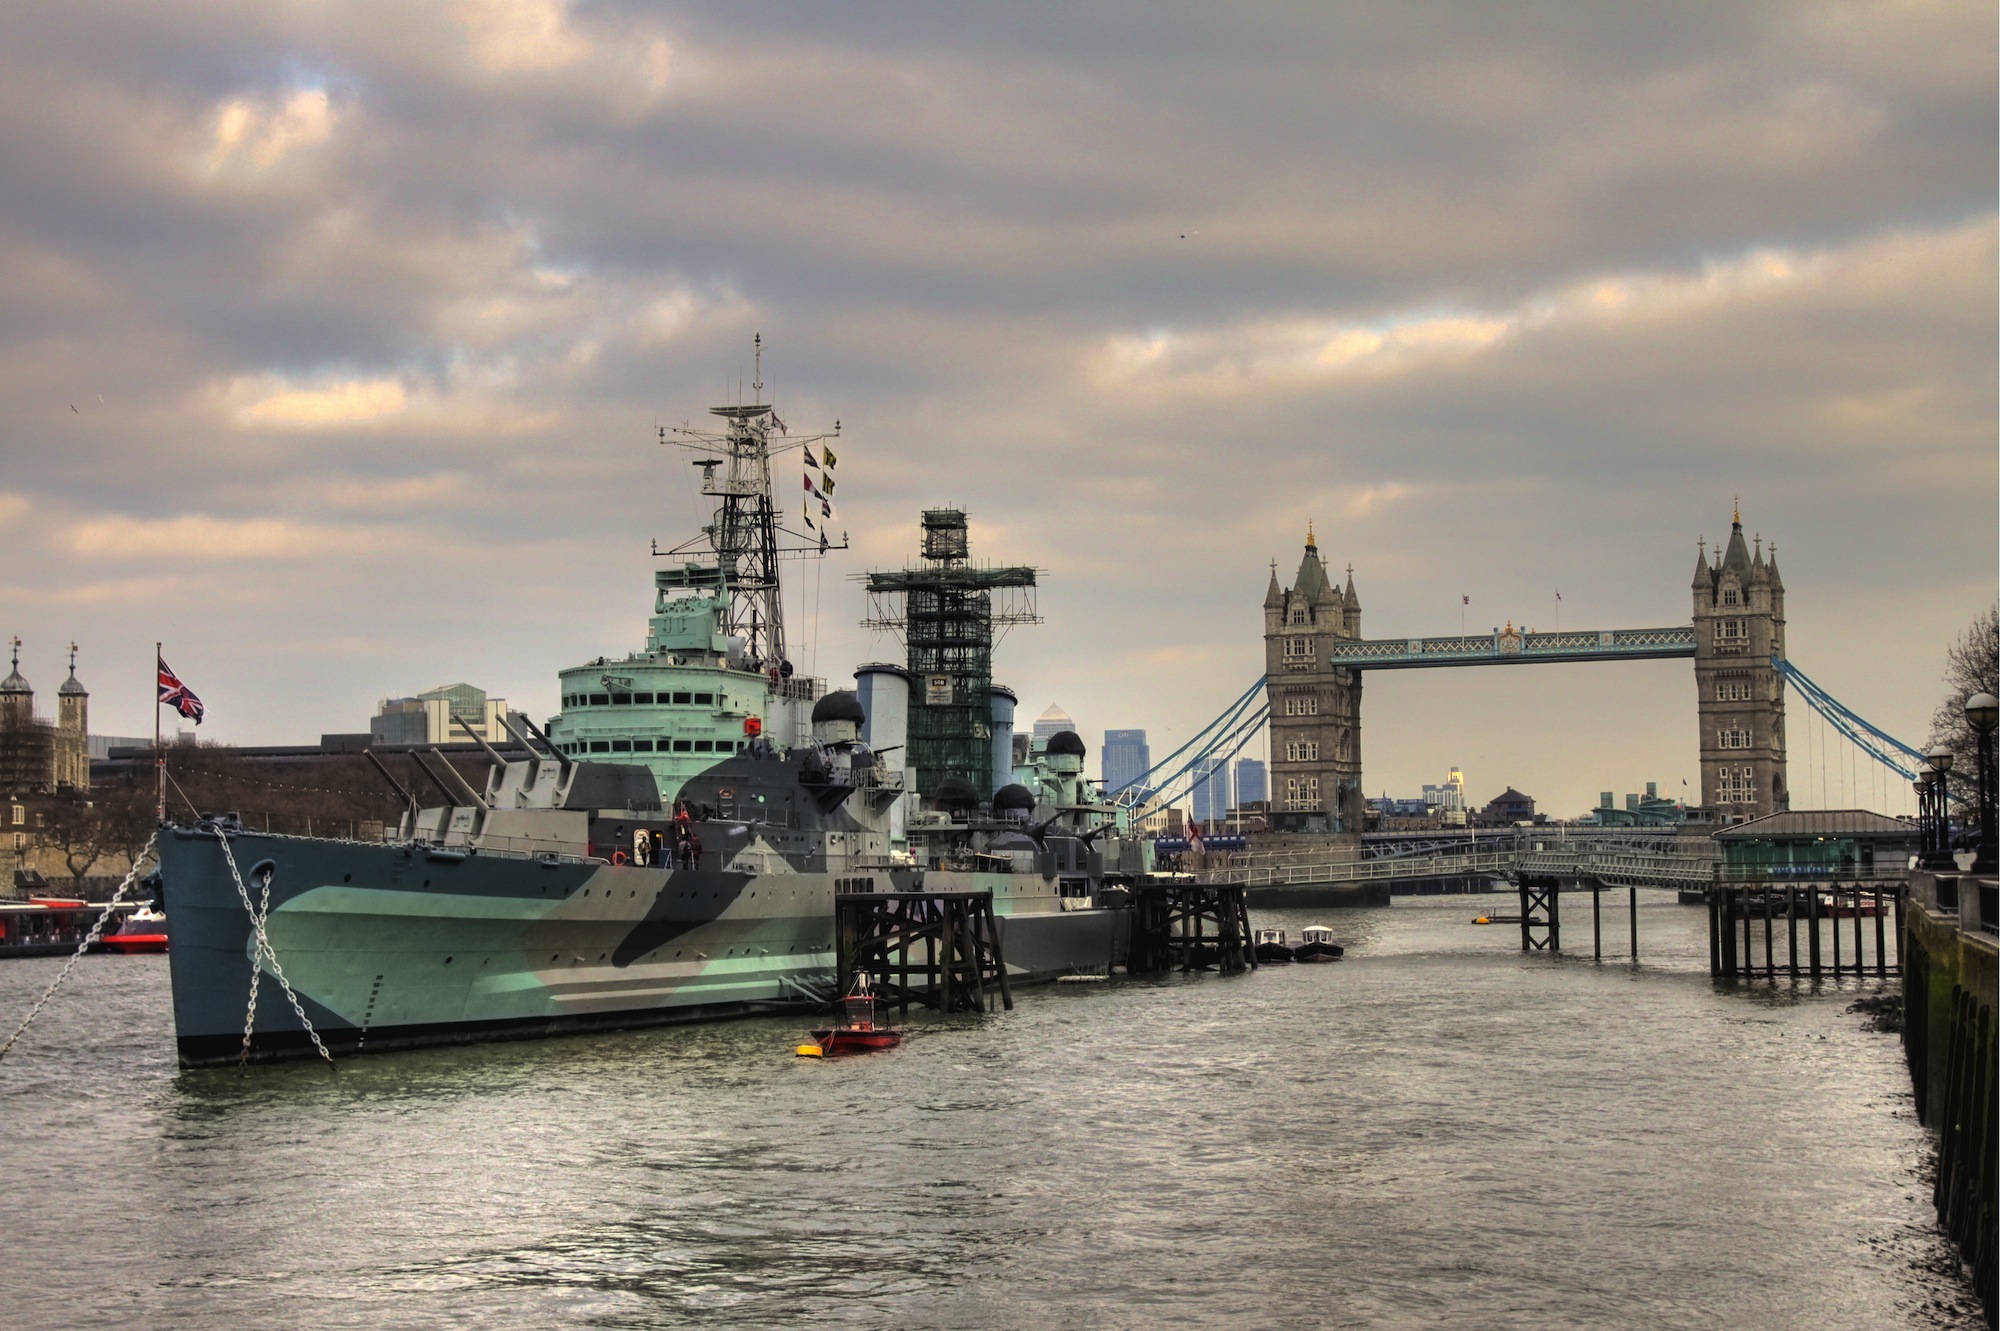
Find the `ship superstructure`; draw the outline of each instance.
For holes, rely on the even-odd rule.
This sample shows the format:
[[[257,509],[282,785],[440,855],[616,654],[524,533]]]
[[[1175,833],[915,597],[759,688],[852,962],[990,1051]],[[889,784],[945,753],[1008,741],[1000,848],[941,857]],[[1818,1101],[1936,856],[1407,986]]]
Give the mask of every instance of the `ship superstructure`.
[[[671,799],[687,781],[725,756],[744,751],[760,734],[787,748],[807,742],[811,705],[824,692],[822,682],[797,673],[788,650],[779,572],[780,560],[823,557],[834,546],[824,536],[791,531],[782,524],[772,488],[772,456],[826,447],[840,432],[792,436],[763,397],[760,371],[752,387],[756,402],[710,408],[724,429],[661,428],[659,442],[691,452],[702,474],[700,494],[717,501],[710,522],[694,537],[658,554],[669,563],[656,571],[654,608],[644,648],[620,658],[605,657],[561,671],[561,709],[547,727],[555,745],[566,756],[642,766],[652,772],[664,797]]]

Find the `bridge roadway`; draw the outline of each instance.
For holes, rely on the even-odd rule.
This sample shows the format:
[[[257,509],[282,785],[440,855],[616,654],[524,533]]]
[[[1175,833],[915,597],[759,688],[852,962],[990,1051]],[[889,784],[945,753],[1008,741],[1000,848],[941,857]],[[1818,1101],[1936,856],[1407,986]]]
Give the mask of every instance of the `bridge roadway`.
[[[1718,881],[1721,857],[1718,845],[1709,837],[1610,829],[1600,831],[1523,829],[1466,836],[1422,836],[1384,848],[1380,843],[1312,853],[1254,852],[1233,856],[1229,865],[1208,875],[1215,882],[1249,887],[1376,884],[1473,877],[1509,878],[1523,872],[1597,881],[1606,886],[1695,887]]]
[[[1691,625],[1615,630],[1580,630],[1542,633],[1510,629],[1489,634],[1393,639],[1333,639],[1328,645],[1328,665],[1360,670],[1517,663],[1691,658],[1696,654],[1695,628]]]

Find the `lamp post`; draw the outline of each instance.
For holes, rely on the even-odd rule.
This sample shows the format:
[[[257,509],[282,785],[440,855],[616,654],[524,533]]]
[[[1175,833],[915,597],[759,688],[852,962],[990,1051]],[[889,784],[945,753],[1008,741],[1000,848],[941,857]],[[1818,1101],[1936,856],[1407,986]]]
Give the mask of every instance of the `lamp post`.
[[[1921,868],[1929,865],[1936,838],[1936,822],[1934,810],[1936,775],[1926,760],[1920,764],[1913,782],[1918,803],[1919,843],[1916,866]]]
[[[1920,867],[1933,871],[1952,872],[1958,868],[1951,853],[1949,790],[1948,776],[1954,757],[1952,750],[1944,744],[1938,744],[1927,753],[1928,771],[1932,778],[1932,839]]]
[[[1996,783],[1995,766],[1995,727],[2000,718],[2000,701],[1993,694],[1981,691],[1966,699],[1965,713],[1977,736],[1977,793],[1980,827],[1975,858],[1972,868],[1973,873],[1993,874],[1996,870],[1996,839],[1995,816]]]

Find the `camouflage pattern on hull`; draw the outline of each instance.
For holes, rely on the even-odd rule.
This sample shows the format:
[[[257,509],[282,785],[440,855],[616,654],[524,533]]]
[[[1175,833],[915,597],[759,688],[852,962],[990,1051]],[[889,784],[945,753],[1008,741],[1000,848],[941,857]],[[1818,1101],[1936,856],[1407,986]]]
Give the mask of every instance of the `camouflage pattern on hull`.
[[[254,898],[270,865],[269,939],[314,1028],[335,1053],[660,1024],[814,1007],[833,982],[833,874],[639,868],[568,857],[533,857],[310,839],[231,830],[231,851]],[[174,943],[169,954],[179,1057],[187,1067],[232,1062],[241,1051],[254,948],[248,916],[214,832],[176,830],[162,838],[162,876]],[[1122,954],[1124,911],[1028,911],[1001,923],[1011,971],[1025,980],[1106,968]],[[311,1055],[310,1043],[274,977],[261,980],[251,1050],[255,1059]]]

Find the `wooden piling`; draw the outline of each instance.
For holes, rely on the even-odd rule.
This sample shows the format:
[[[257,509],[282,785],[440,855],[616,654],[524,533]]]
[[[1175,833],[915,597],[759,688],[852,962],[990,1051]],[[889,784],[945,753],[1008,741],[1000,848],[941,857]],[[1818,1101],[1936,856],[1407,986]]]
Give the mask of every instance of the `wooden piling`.
[[[1788,927],[1788,941],[1787,966],[1790,978],[1795,981],[1799,978],[1797,898],[1798,890],[1796,884],[1786,884],[1786,915]]]
[[[991,990],[997,990],[1004,1009],[1012,1007],[999,928],[991,908],[991,893],[861,893],[836,895],[836,944],[840,993],[851,988],[858,970],[875,976],[882,998],[906,1012],[912,1001],[941,1011],[993,1009]]]
[[[1819,906],[1820,895],[1817,885],[1808,885],[1807,890],[1809,937],[1809,970],[1812,979],[1816,981],[1820,978],[1822,963]]]
[[[1134,974],[1205,969],[1212,961],[1222,973],[1236,973],[1256,967],[1244,886],[1206,883],[1141,884],[1134,890],[1132,932],[1127,969]]]

